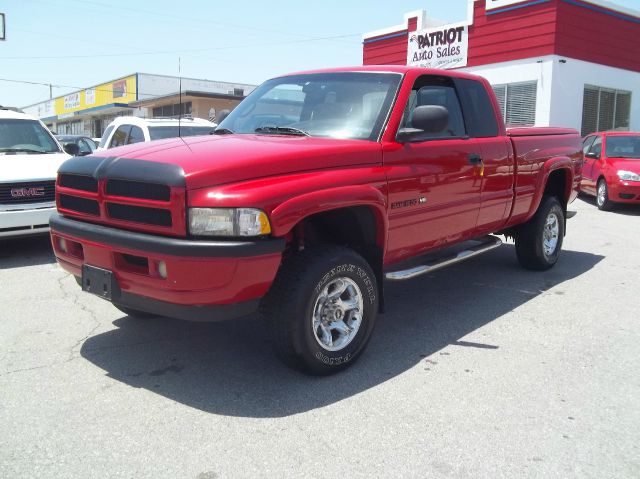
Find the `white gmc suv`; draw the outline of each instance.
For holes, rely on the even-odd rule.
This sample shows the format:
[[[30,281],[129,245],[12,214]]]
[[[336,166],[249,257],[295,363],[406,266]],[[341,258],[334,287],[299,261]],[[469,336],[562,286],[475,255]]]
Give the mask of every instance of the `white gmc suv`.
[[[0,107],[0,238],[48,232],[49,228],[49,216],[55,209],[55,180],[58,168],[71,155],[67,154],[42,122],[29,115]]]

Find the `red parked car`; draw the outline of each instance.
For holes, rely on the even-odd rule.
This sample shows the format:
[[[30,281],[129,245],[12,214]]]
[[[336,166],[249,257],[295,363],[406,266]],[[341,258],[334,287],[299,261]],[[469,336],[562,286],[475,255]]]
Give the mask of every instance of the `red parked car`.
[[[584,162],[580,187],[581,192],[596,196],[596,202],[599,209],[604,210],[609,210],[617,203],[631,203],[640,204],[640,133],[620,132],[604,132],[592,134],[586,137],[583,142]]]

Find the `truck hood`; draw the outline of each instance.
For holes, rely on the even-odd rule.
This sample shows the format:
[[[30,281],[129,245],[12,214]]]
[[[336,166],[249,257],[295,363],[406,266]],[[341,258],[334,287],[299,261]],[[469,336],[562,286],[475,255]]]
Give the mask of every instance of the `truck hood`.
[[[52,180],[56,178],[56,173],[61,164],[71,156],[65,153],[33,154],[16,153],[18,154],[0,154],[0,182],[11,182],[41,180]]]
[[[335,168],[357,165],[382,163],[381,145],[375,142],[360,140],[348,140],[329,138],[298,137],[274,135],[233,135],[190,137],[136,144],[97,152],[94,156],[103,156],[134,159],[178,165],[184,170],[187,189],[195,189],[227,183],[297,172]]]

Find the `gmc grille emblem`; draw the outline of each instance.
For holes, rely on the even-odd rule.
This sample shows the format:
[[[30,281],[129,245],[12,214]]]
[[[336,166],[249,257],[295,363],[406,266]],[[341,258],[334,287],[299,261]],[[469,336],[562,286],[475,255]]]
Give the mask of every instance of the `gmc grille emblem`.
[[[12,198],[26,197],[45,196],[45,187],[25,187],[23,188],[15,188],[11,189],[10,193]]]

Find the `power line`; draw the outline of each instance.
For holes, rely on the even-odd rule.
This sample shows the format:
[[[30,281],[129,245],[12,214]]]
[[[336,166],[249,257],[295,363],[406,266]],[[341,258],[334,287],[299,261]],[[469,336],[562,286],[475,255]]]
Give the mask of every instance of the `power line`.
[[[214,21],[208,18],[188,17],[155,11],[141,9],[122,6],[118,6],[117,11],[118,15],[122,11],[127,11],[169,18],[174,21],[177,19],[186,21],[203,23],[228,27],[245,31],[249,30],[257,32],[270,33],[293,36],[309,39],[314,39],[312,35],[298,33],[286,32],[247,25],[241,25],[225,22]],[[89,0],[71,0],[71,1],[87,5],[92,5],[104,8],[111,12],[114,10],[114,5],[97,1]]]
[[[44,56],[0,56],[0,59],[11,60],[42,60],[92,58],[132,56],[160,55],[167,54],[200,53],[201,52],[239,49],[251,47],[255,47],[255,44],[247,44],[245,45],[239,45],[193,49],[172,50],[143,52],[125,52],[106,54],[76,55]],[[319,37],[301,40],[296,40],[267,43],[263,43],[259,46],[273,46],[305,43],[351,37],[360,37],[362,34],[348,34],[324,37]]]

